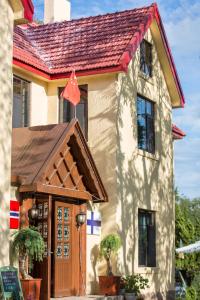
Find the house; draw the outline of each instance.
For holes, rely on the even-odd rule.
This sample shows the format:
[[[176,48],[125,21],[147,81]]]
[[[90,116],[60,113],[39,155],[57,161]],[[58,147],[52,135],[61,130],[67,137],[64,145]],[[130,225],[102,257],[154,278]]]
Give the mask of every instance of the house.
[[[13,25],[17,23],[21,23],[32,21],[33,11],[33,6],[31,0],[18,0],[14,1],[2,0],[0,2],[0,115],[1,119],[0,128],[0,200],[1,222],[1,227],[0,242],[1,246],[0,253],[0,267],[4,266],[9,264],[9,228],[10,206],[10,178],[11,166],[10,168],[11,160],[11,142],[12,120],[12,56],[13,34]]]
[[[105,274],[105,265],[98,262],[98,248],[101,238],[112,232],[116,232],[121,236],[122,244],[117,259],[113,261],[115,274],[140,273],[149,279],[150,288],[144,291],[145,299],[174,299],[174,202],[173,139],[182,139],[185,134],[172,123],[172,109],[184,107],[185,100],[157,5],[153,4],[149,6],[115,13],[67,21],[49,23],[42,25],[33,24],[15,27],[13,61],[14,83],[13,116],[12,191],[19,196],[21,203],[21,225],[29,225],[28,212],[34,204],[39,208],[39,217],[36,224],[42,233],[46,244],[46,256],[42,264],[38,265],[35,274],[43,278],[42,299],[75,295],[98,293],[98,275]],[[81,94],[81,100],[76,112],[79,123],[73,119],[74,111],[70,103],[59,97],[73,69],[75,69]],[[101,216],[101,234],[87,231],[85,223],[77,233],[76,216],[87,209],[88,220],[95,213]],[[50,1],[48,20],[54,20],[55,1]],[[61,1],[67,8],[70,1]]]

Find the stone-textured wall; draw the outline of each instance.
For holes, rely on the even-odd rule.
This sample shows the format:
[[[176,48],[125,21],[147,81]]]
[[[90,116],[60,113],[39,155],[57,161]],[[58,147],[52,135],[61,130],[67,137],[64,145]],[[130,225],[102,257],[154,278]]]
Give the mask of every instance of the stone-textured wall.
[[[173,153],[172,136],[171,132],[172,128],[172,112],[170,99],[168,91],[156,51],[156,47],[153,47],[153,74],[152,78],[146,78],[139,70],[140,60],[139,49],[129,67],[128,75],[120,74],[118,78],[117,123],[117,139],[118,143],[117,156],[117,182],[118,196],[115,204],[118,209],[118,213],[116,217],[117,230],[121,236],[124,243],[119,256],[118,265],[119,270],[123,273],[140,273],[149,278],[150,282],[150,289],[146,293],[155,293],[158,295],[156,299],[166,299],[166,293],[174,289],[174,205],[173,182]],[[144,268],[138,267],[138,208],[155,211],[156,217],[156,268]],[[137,148],[137,93],[146,97],[154,102],[155,110],[155,134],[156,150],[155,155],[150,154]],[[153,44],[150,31],[148,31],[146,38]],[[107,233],[107,225],[103,228]]]
[[[1,214],[0,231],[0,266],[7,265],[9,264],[9,216],[10,194],[10,173],[11,151],[11,137],[12,121],[11,123],[12,109],[12,43],[13,21],[13,12],[7,0],[1,0],[0,3],[0,121],[0,189],[0,210]]]

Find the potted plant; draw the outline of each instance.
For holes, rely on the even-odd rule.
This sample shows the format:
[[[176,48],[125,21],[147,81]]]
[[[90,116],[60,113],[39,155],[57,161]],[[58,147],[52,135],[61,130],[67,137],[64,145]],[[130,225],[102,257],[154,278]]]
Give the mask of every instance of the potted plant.
[[[114,254],[116,255],[117,252],[121,246],[121,241],[120,237],[116,234],[109,234],[101,241],[100,246],[100,258],[103,258],[102,257],[106,260],[107,266],[107,272],[106,276],[99,276],[99,282],[100,294],[105,295],[117,295],[119,291],[120,285],[120,276],[114,276],[112,270],[111,259]]]
[[[21,277],[21,283],[24,296],[24,300],[30,299],[39,300],[40,294],[41,279],[33,279],[27,272],[27,259],[31,270],[33,265],[33,261],[42,261],[43,257],[44,249],[44,243],[43,239],[41,235],[36,228],[32,227],[30,228],[24,228],[19,230],[13,234],[13,240],[11,248],[14,258],[19,257],[19,270]]]
[[[141,293],[141,290],[147,288],[145,287],[149,287],[148,283],[148,279],[144,278],[139,274],[134,274],[136,275],[128,275],[123,278],[125,289],[125,296],[126,300],[135,300],[137,296]]]

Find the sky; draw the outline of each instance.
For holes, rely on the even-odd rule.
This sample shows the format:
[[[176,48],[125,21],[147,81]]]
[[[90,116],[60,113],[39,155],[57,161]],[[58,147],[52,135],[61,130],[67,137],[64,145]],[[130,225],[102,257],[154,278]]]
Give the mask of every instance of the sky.
[[[158,0],[157,2],[167,35],[170,46],[183,90],[185,96],[186,104],[184,109],[175,109],[173,112],[173,122],[188,135],[181,141],[176,141],[174,146],[175,150],[175,184],[180,193],[190,198],[200,197],[200,0]],[[72,10],[72,19],[76,18],[107,13],[149,5],[153,1],[145,0],[103,0],[99,1],[93,0],[71,0]],[[35,17],[40,20],[43,20],[43,6],[44,0],[33,0],[35,8]]]

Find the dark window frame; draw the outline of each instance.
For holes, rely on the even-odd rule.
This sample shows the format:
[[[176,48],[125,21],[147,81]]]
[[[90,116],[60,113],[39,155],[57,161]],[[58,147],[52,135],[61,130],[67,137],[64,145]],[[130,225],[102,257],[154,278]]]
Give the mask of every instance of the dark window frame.
[[[156,143],[155,138],[155,103],[149,99],[139,94],[137,94],[137,102],[136,106],[137,110],[137,131],[138,145],[138,149],[145,151],[149,152],[147,153],[155,154]],[[142,131],[140,130],[141,126],[139,124],[139,120],[140,118],[144,120],[145,121],[145,125],[144,132],[145,133],[143,145],[141,140],[142,138]],[[144,101],[145,103],[145,112],[143,113],[139,113],[138,104],[139,100]],[[148,113],[148,104],[150,104],[151,108],[151,114]]]
[[[143,39],[140,45],[140,71],[146,75],[146,76],[151,77],[152,77],[152,68],[153,70],[152,61],[152,49],[153,47],[151,43],[144,39]]]
[[[156,216],[156,212],[150,210],[138,209],[138,266],[141,267],[156,267]],[[140,218],[145,216],[146,220],[146,224],[141,225],[141,221]],[[142,234],[144,235],[145,232],[146,234],[146,240],[142,242]]]
[[[59,117],[59,123],[71,122],[70,121],[74,115],[74,107],[69,101],[63,100],[61,99],[60,95],[64,88],[65,87],[58,87],[59,105],[59,114],[58,119]],[[83,130],[86,140],[88,140],[88,85],[86,84],[82,84],[84,85],[79,85],[79,88],[81,92],[81,104],[82,102],[82,101],[86,101],[84,105],[84,111],[85,129],[85,133],[84,130]],[[63,120],[63,111],[61,105],[61,101],[66,101],[66,108],[65,106],[66,112],[66,118],[67,119]],[[82,95],[83,91],[81,89],[82,86],[84,91],[86,91],[86,97],[84,100]]]
[[[12,127],[14,128],[18,128],[29,127],[30,125],[30,86],[31,82],[21,77],[14,74],[13,75],[13,102],[12,119]],[[15,96],[14,89],[14,80],[16,79],[21,81],[21,91],[23,87],[22,88],[23,83],[29,84],[27,86],[26,94],[21,93],[22,107],[23,111],[21,111],[21,126],[13,126],[13,116],[15,108],[14,99],[14,94]]]

